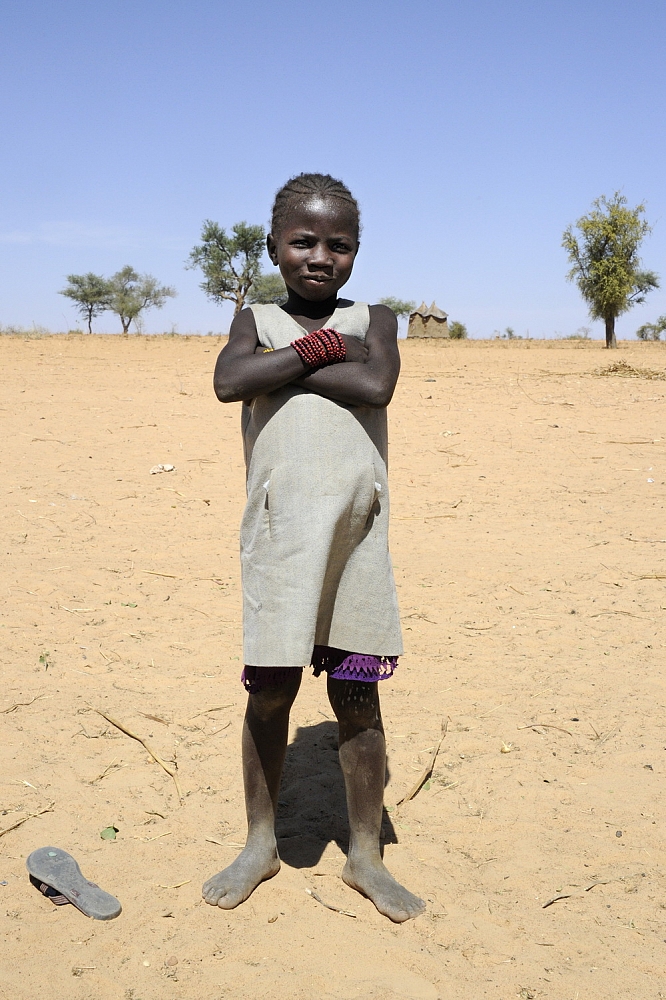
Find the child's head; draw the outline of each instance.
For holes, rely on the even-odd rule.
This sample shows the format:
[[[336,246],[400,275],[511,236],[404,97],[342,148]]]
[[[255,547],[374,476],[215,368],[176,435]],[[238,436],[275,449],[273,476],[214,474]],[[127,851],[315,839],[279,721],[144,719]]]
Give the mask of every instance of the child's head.
[[[360,212],[358,203],[344,183],[327,174],[311,173],[303,173],[290,179],[276,194],[272,210],[271,225],[271,233],[274,239],[277,239],[290,214],[294,209],[302,207],[313,201],[326,201],[337,202],[338,209],[342,210],[353,225],[357,243],[360,235]]]
[[[307,300],[315,302],[324,301],[337,293],[350,277],[358,248],[360,223],[358,204],[345,184],[328,175],[316,174],[301,174],[285,184],[276,195],[272,216],[272,230],[267,239],[267,249],[273,263],[279,267],[288,288]]]

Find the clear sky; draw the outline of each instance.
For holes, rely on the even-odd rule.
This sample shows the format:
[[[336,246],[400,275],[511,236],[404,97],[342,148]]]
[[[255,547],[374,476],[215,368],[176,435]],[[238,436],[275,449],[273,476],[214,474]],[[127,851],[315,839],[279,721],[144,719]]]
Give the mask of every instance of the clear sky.
[[[480,337],[508,327],[537,337],[569,334],[587,324],[601,337],[601,323],[591,324],[576,288],[565,281],[567,261],[560,244],[563,228],[588,210],[594,197],[621,189],[632,205],[644,200],[654,231],[644,245],[643,263],[663,276],[664,287],[618,322],[618,336],[632,336],[639,324],[666,312],[666,161],[665,92],[666,4],[661,0],[408,0],[338,0],[334,3],[203,0],[13,1],[0,14],[1,199],[0,218],[0,324],[41,325],[57,331],[76,326],[76,314],[59,292],[69,272],[110,274],[127,263],[176,287],[179,297],[146,316],[146,331],[227,332],[232,309],[208,302],[184,263],[206,217],[228,227],[238,220],[267,223],[274,191],[290,176],[303,170],[329,172],[347,182],[361,203],[364,227],[361,252],[346,294],[370,302],[386,295],[436,303]],[[108,314],[97,321],[97,330],[116,331],[118,321]]]

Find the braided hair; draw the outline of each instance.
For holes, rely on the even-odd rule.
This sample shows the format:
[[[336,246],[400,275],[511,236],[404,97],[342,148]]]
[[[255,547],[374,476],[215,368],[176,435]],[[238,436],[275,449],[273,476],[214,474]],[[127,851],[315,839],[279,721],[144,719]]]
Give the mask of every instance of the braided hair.
[[[284,226],[289,211],[298,204],[302,204],[314,197],[325,199],[335,199],[343,203],[348,209],[355,221],[357,240],[360,233],[360,212],[358,203],[344,183],[327,174],[311,173],[302,173],[291,178],[276,194],[272,210],[271,231],[275,238]]]

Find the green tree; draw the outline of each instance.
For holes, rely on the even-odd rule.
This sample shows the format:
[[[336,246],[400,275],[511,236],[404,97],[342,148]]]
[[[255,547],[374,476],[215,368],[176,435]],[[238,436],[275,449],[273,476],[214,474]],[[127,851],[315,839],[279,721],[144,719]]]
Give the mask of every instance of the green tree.
[[[265,231],[262,225],[251,225],[241,222],[232,226],[231,235],[215,222],[207,219],[202,226],[201,244],[194,247],[189,256],[188,268],[201,268],[205,279],[200,286],[209,298],[219,303],[227,299],[235,303],[234,316],[243,308],[249,290],[260,274],[260,261],[265,245]]]
[[[639,339],[646,341],[659,341],[662,332],[666,332],[666,315],[662,315],[657,319],[655,323],[648,323],[644,324],[637,330],[636,335]]]
[[[155,278],[147,274],[141,275],[128,264],[109,279],[110,292],[109,305],[110,310],[117,314],[121,321],[123,334],[127,335],[132,321],[136,322],[143,311],[150,308],[162,308],[167,298],[174,297],[177,293],[171,286],[160,286]]]
[[[408,316],[416,308],[416,304],[414,301],[402,300],[389,296],[379,300],[380,304],[384,304],[394,312],[397,317]]]
[[[287,301],[288,295],[287,289],[280,272],[274,273],[260,273],[253,282],[247,294],[246,299],[248,303],[267,304],[274,304],[281,305]]]
[[[575,281],[589,308],[591,318],[605,321],[606,348],[616,348],[615,319],[636,304],[642,303],[650,290],[659,287],[659,277],[652,271],[641,270],[639,247],[651,228],[643,217],[645,207],[642,203],[632,209],[627,206],[627,199],[616,191],[612,198],[600,197],[594,201],[592,210],[577,221],[575,228],[570,226],[564,231],[562,244],[567,252],[571,266],[567,276],[568,280]]]
[[[449,331],[451,339],[468,339],[468,332],[466,326],[462,323],[458,321],[452,321],[449,325]]]
[[[103,277],[90,272],[84,275],[78,275],[72,274],[67,276],[68,286],[59,293],[73,301],[75,307],[88,324],[88,332],[92,334],[92,320],[108,309],[110,300],[110,283]]]

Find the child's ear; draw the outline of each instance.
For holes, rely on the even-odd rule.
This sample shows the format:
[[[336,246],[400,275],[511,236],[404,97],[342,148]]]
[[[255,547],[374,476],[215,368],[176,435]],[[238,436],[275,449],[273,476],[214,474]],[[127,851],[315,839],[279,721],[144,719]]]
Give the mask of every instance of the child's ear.
[[[277,254],[277,247],[276,242],[273,236],[269,233],[266,240],[267,252],[270,258],[272,263],[276,266],[278,265]]]

